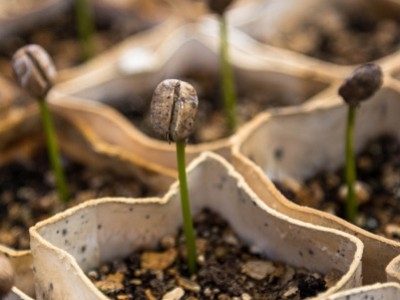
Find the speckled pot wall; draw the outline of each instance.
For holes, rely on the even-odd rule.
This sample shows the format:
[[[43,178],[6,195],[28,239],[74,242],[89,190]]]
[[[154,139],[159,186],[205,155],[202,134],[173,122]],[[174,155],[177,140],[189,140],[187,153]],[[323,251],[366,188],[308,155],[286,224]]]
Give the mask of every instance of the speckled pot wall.
[[[260,116],[246,128],[244,128],[233,148],[235,165],[240,170],[239,166],[254,167],[256,171],[243,174],[259,196],[272,205],[279,211],[302,220],[339,229],[353,234],[361,238],[366,246],[363,261],[364,283],[373,283],[386,280],[385,267],[399,252],[400,243],[372,234],[334,216],[296,205],[287,200],[279,193],[275,192],[273,201],[267,189],[260,188],[263,183],[273,189],[270,179],[277,181],[292,178],[301,182],[307,179],[320,170],[337,168],[344,163],[344,138],[347,107],[336,93],[341,80],[337,80],[331,87],[324,98],[317,102],[304,105],[303,110],[291,111],[278,114],[265,114]],[[355,134],[355,146],[358,151],[370,139],[389,132],[400,139],[398,114],[400,110],[400,87],[397,77],[399,56],[397,54],[379,61],[385,75],[383,88],[369,101],[363,104],[358,110]],[[283,154],[278,157],[277,152]]]
[[[134,199],[114,198],[97,199],[61,213],[31,228],[31,247],[34,260],[34,273],[38,299],[107,299],[104,295],[98,291],[86,276],[84,272],[104,261],[129,254],[134,249],[144,247],[152,248],[162,236],[174,232],[181,223],[181,217],[177,217],[176,212],[180,210],[179,188],[176,182],[163,198]],[[290,264],[322,272],[335,268],[343,273],[337,284],[318,297],[323,300],[329,294],[341,289],[359,285],[361,281],[361,268],[362,244],[356,237],[334,230],[320,227],[297,221],[277,212],[260,200],[244,181],[242,177],[226,161],[216,154],[205,152],[192,162],[188,169],[188,181],[193,215],[206,207],[218,213],[229,222],[240,238],[270,257]],[[314,253],[310,255],[298,255],[301,253]]]

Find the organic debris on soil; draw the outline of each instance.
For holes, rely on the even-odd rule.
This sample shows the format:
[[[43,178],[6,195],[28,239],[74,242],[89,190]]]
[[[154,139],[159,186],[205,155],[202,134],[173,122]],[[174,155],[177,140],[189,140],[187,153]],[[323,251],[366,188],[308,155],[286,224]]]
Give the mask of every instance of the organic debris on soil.
[[[325,290],[336,283],[340,276],[336,270],[324,275],[301,268],[295,268],[280,262],[268,260],[253,252],[240,241],[231,228],[219,215],[206,209],[194,217],[197,249],[198,270],[196,275],[190,279],[186,265],[184,237],[181,229],[177,237],[167,236],[161,239],[158,249],[150,251],[139,250],[122,259],[115,260],[110,263],[104,263],[97,268],[88,271],[87,275],[100,290],[112,299],[220,299],[301,299],[313,296]]]
[[[23,158],[0,167],[0,243],[15,249],[29,249],[29,236],[28,229],[37,222],[53,215],[58,209],[59,202],[55,188],[55,179],[49,165],[46,149],[41,149],[31,158]],[[117,176],[109,170],[100,171],[92,169],[63,157],[63,163],[66,173],[67,181],[71,196],[68,206],[72,206],[87,200],[110,196],[133,197],[142,197],[147,196],[153,192],[146,188],[135,179],[130,177]]]
[[[357,193],[360,200],[359,210],[360,214],[357,225],[371,232],[394,239],[400,240],[400,145],[399,140],[392,136],[385,135],[368,142],[363,151],[356,156],[357,177],[359,184],[359,188]],[[292,184],[288,185],[283,182],[276,183],[278,187],[286,196],[290,200],[298,204],[313,207],[334,214],[343,218],[345,206],[345,196],[343,195],[345,190],[344,169],[342,168],[334,172],[330,172],[324,171],[307,180],[303,185],[299,185],[294,189]]]

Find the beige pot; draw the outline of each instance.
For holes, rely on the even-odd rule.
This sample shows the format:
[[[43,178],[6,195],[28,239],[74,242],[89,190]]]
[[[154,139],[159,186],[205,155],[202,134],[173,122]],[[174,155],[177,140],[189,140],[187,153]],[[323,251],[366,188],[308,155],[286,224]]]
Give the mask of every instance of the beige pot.
[[[337,293],[328,297],[327,300],[359,300],[372,299],[376,300],[395,299],[400,299],[400,285],[397,283],[377,283],[377,284],[359,287]]]
[[[162,168],[169,174],[176,174],[174,145],[145,136],[120,113],[101,104],[115,107],[119,105],[116,99],[124,98],[131,99],[130,105],[147,106],[151,99],[152,92],[159,82],[166,78],[179,78],[189,71],[206,71],[218,78],[219,67],[218,60],[219,50],[218,25],[215,19],[209,16],[204,16],[195,22],[189,23],[185,20],[173,18],[159,27],[143,35],[133,37],[125,41],[106,53],[79,67],[60,73],[60,81],[55,87],[55,91],[50,97],[54,105],[63,94],[72,96],[91,112],[90,122],[112,122],[119,127],[121,134],[125,136],[124,143],[116,142],[114,137],[101,130],[91,129],[91,135],[127,153],[138,152],[135,148],[144,146],[146,151],[138,155]],[[234,27],[229,28],[231,61],[235,71],[236,80],[242,88],[242,94],[250,94],[257,90],[262,94],[272,94],[283,105],[296,106],[323,91],[336,78],[325,69],[303,57],[304,64],[290,64],[293,54],[276,51],[266,60],[258,44]],[[204,150],[214,151],[229,159],[229,148],[236,136],[216,140],[216,141],[187,146],[187,153],[189,161]],[[80,115],[70,115],[77,122],[83,122]]]
[[[163,198],[132,199],[122,198],[107,198],[90,201],[61,213],[32,227],[30,231],[32,252],[34,259],[35,277],[38,299],[107,299],[104,295],[96,289],[84,273],[102,262],[127,255],[134,249],[145,247],[154,247],[160,238],[176,231],[181,222],[179,191],[178,183],[175,183]],[[205,152],[195,159],[187,169],[189,190],[191,198],[192,213],[195,214],[205,207],[212,209],[226,219],[243,240],[271,258],[324,273],[334,268],[343,274],[338,283],[318,297],[322,299],[329,294],[341,289],[359,285],[361,281],[360,261],[363,245],[356,237],[334,230],[303,223],[276,212],[258,198],[241,177],[226,161],[216,154]],[[299,250],[314,255],[299,255]],[[60,232],[67,233],[61,237]],[[84,245],[85,251],[80,251]]]
[[[363,260],[363,273],[364,283],[373,283],[386,280],[385,267],[400,252],[400,243],[372,234],[337,217],[305,207],[301,207],[287,200],[275,188],[269,179],[278,181],[290,179],[301,182],[322,169],[335,169],[344,163],[344,139],[347,108],[337,95],[338,81],[332,85],[318,101],[305,105],[300,109],[273,115],[265,114],[259,117],[240,133],[236,143],[233,148],[234,164],[243,175],[260,198],[279,211],[289,216],[312,223],[338,229],[357,236],[364,242],[365,248]],[[355,132],[355,146],[358,151],[370,139],[384,133],[391,133],[400,138],[400,120],[398,116],[400,109],[400,86],[398,81],[394,80],[391,76],[398,69],[399,53],[386,58],[380,62],[385,75],[383,88],[370,100],[362,104],[357,113],[357,122]]]

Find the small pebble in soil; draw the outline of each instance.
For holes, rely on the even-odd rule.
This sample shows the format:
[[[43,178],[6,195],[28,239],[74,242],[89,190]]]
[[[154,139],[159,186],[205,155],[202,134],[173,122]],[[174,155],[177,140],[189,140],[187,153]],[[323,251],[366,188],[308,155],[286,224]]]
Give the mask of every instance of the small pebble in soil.
[[[302,268],[295,268],[276,261],[271,261],[251,252],[235,235],[229,225],[216,214],[206,209],[194,217],[194,221],[197,235],[198,256],[204,258],[198,265],[198,270],[196,275],[190,278],[185,263],[185,250],[182,229],[172,241],[170,236],[162,238],[157,250],[140,250],[131,253],[128,257],[103,264],[96,269],[89,270],[87,275],[102,292],[112,299],[230,299],[246,300],[255,299],[280,299],[284,298],[301,299],[313,296],[327,289],[327,285],[332,286],[340,277],[340,272],[333,270],[327,274],[327,283],[323,274],[308,271]]]

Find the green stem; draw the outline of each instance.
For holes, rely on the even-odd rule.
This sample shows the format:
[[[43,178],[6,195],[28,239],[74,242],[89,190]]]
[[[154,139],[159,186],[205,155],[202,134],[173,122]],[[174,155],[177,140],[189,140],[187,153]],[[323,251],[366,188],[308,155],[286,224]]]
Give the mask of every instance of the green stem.
[[[180,190],[182,211],[183,217],[183,224],[185,237],[186,241],[186,245],[188,256],[188,265],[189,271],[191,275],[195,274],[196,270],[196,253],[195,236],[190,205],[188,189],[186,176],[185,153],[185,141],[177,141],[176,144],[178,170]]]
[[[78,31],[80,41],[83,53],[84,60],[89,59],[94,56],[95,52],[94,37],[94,26],[93,13],[90,4],[88,0],[76,0],[76,15]]]
[[[66,182],[60,159],[54,128],[50,113],[45,99],[40,99],[39,102],[40,110],[46,137],[47,145],[47,149],[49,156],[50,161],[56,180],[56,184],[59,197],[60,200],[65,203],[68,201],[68,191]]]
[[[350,104],[348,112],[348,116],[346,132],[346,158],[345,173],[347,188],[348,189],[346,205],[346,216],[347,220],[353,223],[355,222],[357,215],[357,201],[355,192],[356,176],[355,154],[354,151],[354,131],[356,111],[356,106]]]
[[[230,132],[235,132],[237,127],[236,112],[236,98],[235,94],[234,85],[233,72],[229,60],[228,45],[228,41],[227,24],[225,16],[221,14],[220,19],[220,53],[222,84],[224,103],[225,111],[228,125]]]

